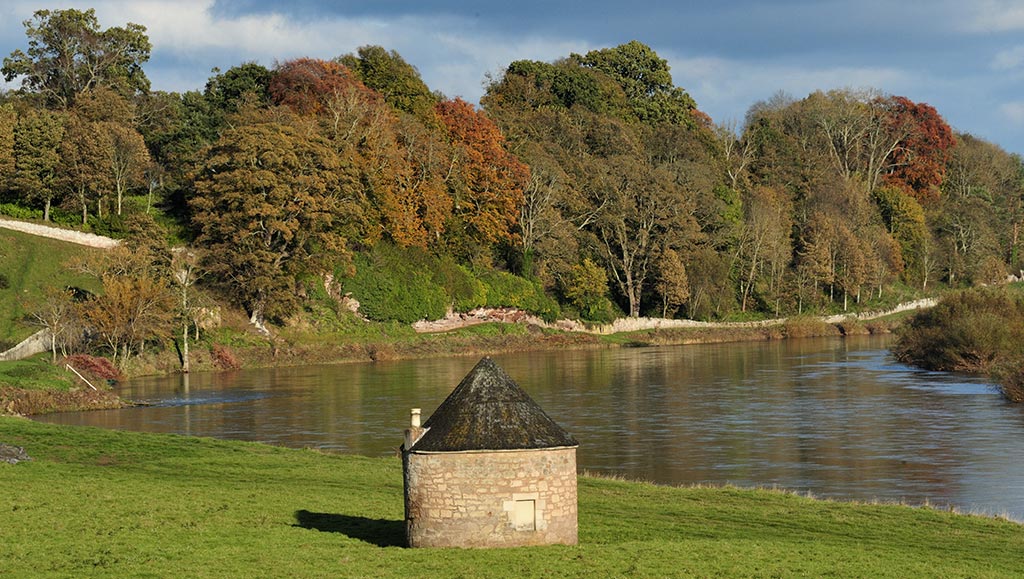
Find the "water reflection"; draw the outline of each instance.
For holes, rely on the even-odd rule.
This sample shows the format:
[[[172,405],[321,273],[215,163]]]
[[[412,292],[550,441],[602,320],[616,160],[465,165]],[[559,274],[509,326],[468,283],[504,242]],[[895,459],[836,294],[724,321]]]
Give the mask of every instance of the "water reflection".
[[[1013,459],[1024,432],[1024,410],[1003,402],[991,385],[968,377],[918,371],[892,361],[885,336],[677,347],[529,353],[496,357],[496,361],[580,442],[580,468],[670,484],[719,483],[785,487],[829,497],[927,502],[1024,518],[1024,464]],[[295,447],[313,447],[374,456],[391,454],[400,442],[410,407],[422,407],[427,416],[473,366],[477,359],[453,359],[277,369],[139,380],[123,386],[123,396],[151,403],[141,408],[47,416],[45,421],[261,441]]]

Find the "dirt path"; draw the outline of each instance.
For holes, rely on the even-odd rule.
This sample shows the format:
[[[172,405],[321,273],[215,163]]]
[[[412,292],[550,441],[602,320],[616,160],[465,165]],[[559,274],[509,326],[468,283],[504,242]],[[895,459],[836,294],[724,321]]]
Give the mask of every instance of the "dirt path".
[[[100,249],[108,249],[119,245],[119,241],[106,237],[93,234],[63,229],[55,227],[0,218],[0,227],[21,232],[59,240]]]

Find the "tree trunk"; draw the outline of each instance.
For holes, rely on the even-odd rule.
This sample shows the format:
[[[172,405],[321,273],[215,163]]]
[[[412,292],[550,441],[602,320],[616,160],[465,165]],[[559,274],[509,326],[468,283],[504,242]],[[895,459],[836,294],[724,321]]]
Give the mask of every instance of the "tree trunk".
[[[183,321],[183,331],[182,336],[183,336],[182,359],[182,372],[186,374],[190,373],[189,354],[189,325],[187,317]]]
[[[43,218],[44,222],[48,222],[50,220],[51,198],[47,197],[45,201],[44,208],[44,214]]]

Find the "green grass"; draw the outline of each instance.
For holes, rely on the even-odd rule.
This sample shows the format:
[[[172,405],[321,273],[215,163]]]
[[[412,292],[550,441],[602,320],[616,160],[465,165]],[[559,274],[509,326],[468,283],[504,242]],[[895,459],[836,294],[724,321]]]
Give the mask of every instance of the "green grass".
[[[71,373],[62,368],[51,363],[49,354],[43,354],[27,359],[15,361],[0,361],[0,386],[7,386],[29,390],[50,390],[65,391],[69,389],[73,383],[73,377]]]
[[[26,313],[24,306],[26,302],[39,299],[43,288],[53,286],[75,286],[98,292],[98,282],[89,276],[68,271],[65,265],[70,258],[90,250],[82,246],[8,230],[0,229],[0,274],[7,279],[9,287],[0,290],[0,349],[16,344],[33,333],[36,329],[22,322]]]
[[[580,478],[580,545],[488,550],[403,549],[401,466],[397,458],[371,459],[216,440],[45,425],[18,418],[0,418],[0,442],[24,447],[34,461],[0,466],[0,575],[62,577],[718,577],[1010,577],[1024,574],[1024,527],[1002,520],[956,515],[929,509],[816,501],[786,493],[725,488],[673,488],[587,477]]]

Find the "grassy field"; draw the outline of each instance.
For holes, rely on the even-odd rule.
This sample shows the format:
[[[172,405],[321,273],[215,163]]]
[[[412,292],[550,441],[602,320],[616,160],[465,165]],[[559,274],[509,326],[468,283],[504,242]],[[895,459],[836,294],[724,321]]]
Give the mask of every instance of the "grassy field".
[[[0,350],[13,345],[32,334],[36,329],[20,322],[25,314],[24,301],[41,297],[41,289],[48,286],[76,286],[93,291],[99,290],[98,283],[94,278],[69,272],[65,265],[71,257],[91,250],[78,245],[8,230],[0,229],[0,274],[7,282],[7,288],[0,282]]]
[[[34,460],[0,467],[0,576],[86,577],[902,577],[1018,577],[1024,574],[1024,527],[1010,522],[916,508],[817,501],[784,493],[723,488],[674,488],[587,477],[580,478],[580,545],[488,550],[432,550],[403,548],[401,467],[398,458],[371,459],[216,440],[45,425],[18,418],[0,417],[0,443],[22,446]]]

